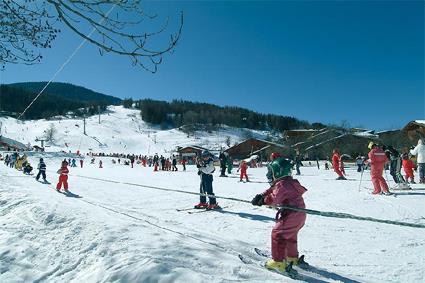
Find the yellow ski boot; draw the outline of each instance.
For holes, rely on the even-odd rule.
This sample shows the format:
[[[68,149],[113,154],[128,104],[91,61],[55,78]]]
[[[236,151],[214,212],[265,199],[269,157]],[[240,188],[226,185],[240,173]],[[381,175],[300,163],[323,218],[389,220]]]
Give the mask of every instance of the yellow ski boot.
[[[285,261],[276,261],[272,259],[269,259],[265,264],[265,266],[267,269],[274,270],[281,273],[285,273],[287,265]]]

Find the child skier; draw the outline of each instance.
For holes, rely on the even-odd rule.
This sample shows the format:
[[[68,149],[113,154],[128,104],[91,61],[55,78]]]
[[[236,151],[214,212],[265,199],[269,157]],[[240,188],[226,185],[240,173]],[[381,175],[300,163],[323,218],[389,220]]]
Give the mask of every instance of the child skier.
[[[59,193],[63,183],[64,191],[67,192],[68,192],[68,177],[69,169],[67,168],[68,164],[66,160],[62,161],[61,168],[56,172],[61,175],[59,177],[59,181],[57,184],[56,189]]]
[[[390,161],[390,174],[393,178],[395,184],[394,188],[397,189],[411,189],[407,182],[404,179],[400,171],[401,171],[402,162],[401,159],[399,152],[392,146],[384,146],[383,149],[386,153],[387,157]]]
[[[412,184],[416,183],[414,181],[414,172],[413,174],[414,165],[413,161],[410,159],[409,158],[407,153],[404,153],[402,157],[402,164],[405,174],[406,181],[409,181],[410,178],[410,183]]]
[[[201,159],[199,159],[197,163],[198,173],[201,177],[200,192],[202,194],[200,197],[200,202],[193,207],[196,209],[200,209],[205,208],[209,210],[214,209],[220,209],[220,206],[218,205],[214,196],[212,183],[213,181],[213,175],[212,175],[215,170],[214,164],[210,154],[207,150],[204,150],[201,155]],[[209,196],[209,204],[207,204],[205,194]]]
[[[244,160],[242,160],[239,167],[237,171],[238,173],[240,170],[240,182],[244,181],[243,180],[243,176],[244,178],[245,176],[246,182],[250,182],[249,181],[247,174],[247,170],[248,166],[246,161]]]
[[[40,177],[41,175],[43,179],[43,180],[46,184],[47,180],[46,179],[46,164],[44,162],[43,158],[40,158],[39,163],[37,167],[37,168],[39,171],[36,177],[37,182],[38,181]]]
[[[284,209],[279,209],[276,215],[276,223],[272,230],[271,239],[272,258],[265,263],[266,268],[280,272],[289,272],[290,265],[304,264],[303,257],[299,258],[297,243],[297,238],[299,230],[303,227],[306,219],[306,214],[303,212]],[[298,180],[292,178],[291,174],[292,168],[291,161],[282,157],[274,159],[268,166],[268,170],[267,177],[271,187],[261,194],[256,195],[251,203],[259,206],[264,205],[286,205],[301,208],[305,208],[304,201],[302,195],[308,190],[300,184]]]
[[[368,153],[369,161],[371,165],[371,177],[374,188],[373,194],[382,194],[389,195],[391,194],[388,189],[388,185],[382,175],[384,170],[384,167],[388,159],[385,153],[378,145],[371,141],[368,146],[370,152]]]
[[[338,177],[337,180],[346,180],[346,179],[343,175],[343,174],[340,169],[340,163],[341,157],[338,149],[335,149],[333,150],[332,163],[335,173],[337,173]]]

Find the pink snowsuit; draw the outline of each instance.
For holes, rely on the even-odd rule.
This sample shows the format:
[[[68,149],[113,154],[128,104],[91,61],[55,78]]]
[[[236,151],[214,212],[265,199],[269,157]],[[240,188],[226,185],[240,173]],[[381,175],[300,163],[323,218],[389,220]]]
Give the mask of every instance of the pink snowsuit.
[[[239,168],[240,170],[240,181],[244,180],[243,179],[244,176],[247,182],[248,182],[247,169],[248,167],[246,162],[244,161],[242,161]]]
[[[413,161],[409,159],[403,159],[402,161],[402,165],[404,169],[406,179],[407,181],[410,177],[413,182],[414,178],[414,172],[413,174],[414,165]]]
[[[304,225],[306,219],[306,215],[304,212],[300,212],[289,210],[285,210],[281,213],[280,211],[276,215],[276,223],[273,228],[271,237],[272,257],[274,261],[282,261],[289,257],[298,258],[297,237],[299,231]],[[302,194],[308,190],[300,184],[299,181],[288,176],[279,180],[270,188],[263,193],[264,199],[264,203],[268,205],[287,205],[301,208],[305,208],[304,199],[303,201]]]
[[[382,149],[378,147],[374,147],[369,153],[368,155],[371,165],[371,177],[374,188],[373,194],[377,194],[381,193],[381,191],[386,193],[390,191],[388,191],[388,186],[385,180],[382,176],[385,164],[388,160],[388,159],[385,153]]]
[[[335,173],[337,173],[338,177],[342,177],[343,175],[343,174],[340,169],[340,158],[341,160],[339,153],[334,153],[332,157],[332,163]]]

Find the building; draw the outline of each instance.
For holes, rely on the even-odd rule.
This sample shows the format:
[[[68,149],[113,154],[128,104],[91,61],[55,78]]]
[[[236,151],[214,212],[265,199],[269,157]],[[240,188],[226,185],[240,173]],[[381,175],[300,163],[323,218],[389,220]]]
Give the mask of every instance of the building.
[[[407,135],[410,140],[414,140],[415,141],[419,139],[420,138],[425,138],[425,120],[417,120],[409,122],[402,130],[407,134]]]
[[[27,146],[15,140],[9,138],[3,137],[5,136],[0,136],[0,150],[11,151],[21,151],[28,150]]]
[[[233,159],[237,159],[239,160],[247,158],[253,155],[258,155],[262,161],[268,160],[271,153],[274,152],[278,152],[285,156],[290,157],[294,157],[294,151],[287,146],[280,144],[264,140],[254,138],[250,138],[243,141],[225,150]]]
[[[179,159],[182,160],[184,157],[188,162],[188,164],[194,164],[196,156],[200,156],[202,152],[203,151],[208,149],[198,146],[187,146],[185,147],[179,147],[177,150],[177,151],[179,155]]]

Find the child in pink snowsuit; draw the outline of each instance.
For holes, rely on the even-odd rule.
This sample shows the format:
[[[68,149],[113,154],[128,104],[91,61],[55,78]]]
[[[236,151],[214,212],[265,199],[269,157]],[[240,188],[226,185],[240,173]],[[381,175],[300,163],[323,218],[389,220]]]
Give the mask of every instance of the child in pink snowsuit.
[[[291,262],[296,265],[298,261],[299,252],[298,254],[297,238],[299,230],[304,226],[306,218],[306,213],[287,209],[280,209],[276,215],[276,223],[272,230],[271,238],[272,260],[266,261],[266,267],[270,269],[274,269],[278,271],[284,271],[288,264]],[[275,160],[268,165],[269,170],[268,177],[271,182],[271,187],[261,194],[256,196],[251,203],[255,205],[285,205],[300,208],[305,208],[305,204],[302,195],[308,190],[300,184],[299,181],[291,177],[291,163],[286,159],[282,157]],[[286,165],[289,169],[284,169]]]
[[[241,170],[240,171],[240,182],[242,182],[244,176],[247,182],[249,182],[247,174],[247,169],[248,167],[246,161],[242,160],[238,170],[237,171]]]
[[[383,193],[386,194],[390,194],[389,189],[388,191],[388,186],[383,176],[382,176],[386,162],[388,162],[388,159],[385,153],[382,149],[372,142],[368,146],[371,150],[368,154],[369,159],[371,166],[371,177],[374,188],[373,194],[379,194]]]
[[[57,172],[59,175],[60,173],[58,184],[57,182],[56,190],[60,191],[63,183],[64,191],[67,192],[68,190],[68,176],[69,170],[67,167],[68,163],[65,161],[63,161],[61,165],[61,167]]]
[[[414,183],[414,172],[413,174],[414,165],[413,161],[410,159],[409,158],[407,154],[403,154],[402,159],[402,164],[405,174],[406,181],[410,181],[408,180],[411,179],[411,183]]]

